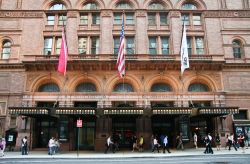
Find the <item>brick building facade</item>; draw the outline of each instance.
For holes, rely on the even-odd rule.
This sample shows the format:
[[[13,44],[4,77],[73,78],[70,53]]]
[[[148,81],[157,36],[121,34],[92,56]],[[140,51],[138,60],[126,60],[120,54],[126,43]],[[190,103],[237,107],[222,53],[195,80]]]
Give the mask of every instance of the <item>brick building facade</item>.
[[[121,148],[129,149],[132,135],[145,137],[145,148],[149,148],[152,134],[158,135],[167,134],[171,141],[171,146],[174,146],[176,134],[183,133],[186,145],[192,142],[192,136],[196,131],[200,142],[207,133],[220,133],[223,140],[227,134],[250,132],[250,8],[250,0],[219,0],[215,1],[205,0],[59,0],[0,0],[0,48],[1,52],[0,63],[0,135],[6,137],[8,144],[18,149],[22,137],[28,136],[29,144],[31,149],[46,148],[49,138],[53,136],[61,141],[63,150],[76,150],[78,133],[80,149],[85,150],[103,150],[105,141],[108,136],[114,134],[120,137]],[[125,20],[126,74],[124,79],[119,79],[117,75],[116,63],[123,11]],[[66,28],[66,37],[69,57],[66,77],[57,73],[57,66],[61,41],[61,33],[63,24]],[[185,71],[183,76],[180,75],[180,48],[183,26],[184,22],[186,26],[190,68]],[[83,119],[83,128],[76,129],[76,119]]]

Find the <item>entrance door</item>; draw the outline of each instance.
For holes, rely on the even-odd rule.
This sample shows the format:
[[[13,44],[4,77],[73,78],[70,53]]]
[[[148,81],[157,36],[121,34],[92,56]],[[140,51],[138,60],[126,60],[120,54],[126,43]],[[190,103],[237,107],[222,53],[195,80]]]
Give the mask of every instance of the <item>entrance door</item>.
[[[136,119],[135,117],[127,116],[118,116],[113,118],[112,117],[113,135],[113,139],[118,140],[119,146],[119,148],[131,148],[132,142],[132,136],[135,135],[136,129]]]
[[[152,119],[152,129],[153,135],[157,136],[159,141],[162,135],[164,136],[166,135],[168,136],[169,146],[172,147],[174,146],[175,132],[176,131],[175,128],[174,118],[168,117],[169,116],[165,116],[161,115],[163,116],[153,116]],[[161,142],[160,140],[159,142]]]
[[[76,141],[75,144],[76,142],[76,150],[78,147],[78,133],[79,131],[79,149],[82,150],[94,150],[95,140],[95,122],[83,122],[82,126],[83,127],[75,130],[77,130],[76,135],[77,133],[76,138],[77,143]]]
[[[49,139],[53,136],[54,138],[58,137],[57,132],[58,132],[57,129],[57,121],[55,120],[44,120],[41,119],[37,120],[37,122],[36,126],[38,134],[37,137],[38,135],[37,146],[39,148],[46,148],[48,144]]]

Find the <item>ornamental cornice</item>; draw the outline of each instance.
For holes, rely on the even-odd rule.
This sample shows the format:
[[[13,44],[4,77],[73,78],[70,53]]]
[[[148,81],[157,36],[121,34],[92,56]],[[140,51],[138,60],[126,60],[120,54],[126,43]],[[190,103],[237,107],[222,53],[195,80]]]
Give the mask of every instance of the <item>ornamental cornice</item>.
[[[0,11],[0,18],[42,18],[44,14],[44,12],[38,11]]]
[[[111,17],[113,12],[112,10],[102,10],[101,15],[103,17]]]
[[[205,11],[204,13],[204,17],[207,18],[233,18],[231,17],[236,18],[249,18],[250,16],[250,10],[228,10],[224,11],[220,10],[221,11]]]
[[[136,13],[136,17],[146,17],[146,12],[147,14],[146,10],[137,10]]]

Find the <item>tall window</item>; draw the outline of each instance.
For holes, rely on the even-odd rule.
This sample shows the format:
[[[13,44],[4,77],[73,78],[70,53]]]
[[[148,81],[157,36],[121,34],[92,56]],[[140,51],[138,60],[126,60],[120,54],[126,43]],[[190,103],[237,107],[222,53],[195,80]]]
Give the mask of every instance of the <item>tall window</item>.
[[[88,3],[87,2],[84,6],[83,4],[83,11],[81,11],[80,16],[80,24],[83,25],[89,25],[87,24],[95,25],[99,25],[100,23],[100,12],[99,7],[96,3],[92,2]]]
[[[166,12],[166,10],[167,8],[160,3],[156,2],[151,3],[148,7],[148,24],[149,26],[153,26],[160,25],[158,26],[167,25],[168,23],[168,12]]]
[[[78,40],[78,46],[79,54],[99,54],[99,48],[100,44],[99,37],[97,36],[80,36]]]
[[[134,37],[128,36],[126,38],[125,36],[126,49],[126,53],[127,55],[131,55],[135,54],[135,50]],[[119,50],[120,42],[120,37],[114,37],[114,54],[118,54]]]
[[[195,4],[191,3],[187,3],[183,4],[181,8],[182,10],[181,18],[182,22],[182,24],[193,26],[197,26],[201,25],[201,13],[197,12],[198,11],[194,12],[192,11],[197,10],[198,10],[197,6]]]
[[[7,40],[5,40],[4,42],[3,40],[2,47],[2,51],[1,58],[4,59],[9,59],[11,50],[11,42]]]
[[[167,36],[155,37],[157,36],[150,36],[149,39],[149,54],[155,55],[158,54],[169,54],[169,37]]]
[[[49,10],[48,9],[46,16],[47,14],[47,25],[66,25],[67,18],[66,14],[67,16],[66,8],[63,4],[59,3],[55,3],[57,4],[52,5]]]
[[[61,42],[61,37],[45,37],[44,40],[44,55],[60,54]]]
[[[192,36],[188,36],[187,39],[188,50],[188,54],[190,55],[194,54],[195,55],[201,55],[205,53],[204,46],[204,41],[203,37]]]
[[[242,51],[243,47],[242,49],[242,43],[238,40],[234,40],[233,43],[233,54],[234,58],[241,58],[242,56]]]

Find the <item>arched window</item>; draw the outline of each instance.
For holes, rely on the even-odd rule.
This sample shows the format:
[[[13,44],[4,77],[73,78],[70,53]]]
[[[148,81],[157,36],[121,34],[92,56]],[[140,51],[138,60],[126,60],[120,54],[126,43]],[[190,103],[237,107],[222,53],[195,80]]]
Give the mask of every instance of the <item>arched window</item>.
[[[54,4],[51,6],[49,10],[66,10],[66,9],[65,5],[60,3],[55,3],[57,4]]]
[[[9,59],[10,55],[11,47],[11,42],[7,40],[3,42],[2,47],[2,57],[1,55],[2,59]]]
[[[183,4],[181,8],[184,10],[197,10],[197,6],[195,4],[191,3],[187,3]]]
[[[53,83],[48,83],[41,85],[38,90],[38,92],[60,92],[60,90],[57,84]]]
[[[96,86],[92,83],[87,82],[79,84],[76,88],[76,92],[96,92],[97,91]]]
[[[169,84],[161,83],[158,83],[154,84],[151,88],[151,92],[171,92],[172,90],[171,86],[167,85]]]
[[[233,43],[233,54],[234,58],[241,58],[242,56],[242,43],[238,40],[234,40]]]
[[[114,87],[113,93],[114,92],[134,92],[134,90],[132,86],[130,84],[126,83],[120,83],[118,84]]]
[[[208,86],[204,84],[200,83],[194,83],[190,85],[188,89],[189,92],[208,92],[209,90]]]
[[[116,5],[116,9],[132,9],[132,7],[129,3],[125,2],[121,2]]]
[[[87,3],[83,6],[83,10],[98,10],[99,8],[99,7],[96,3],[92,2],[88,3]]]
[[[164,10],[165,8],[161,3],[157,2],[155,2],[151,3],[148,7],[148,9],[153,10]]]

